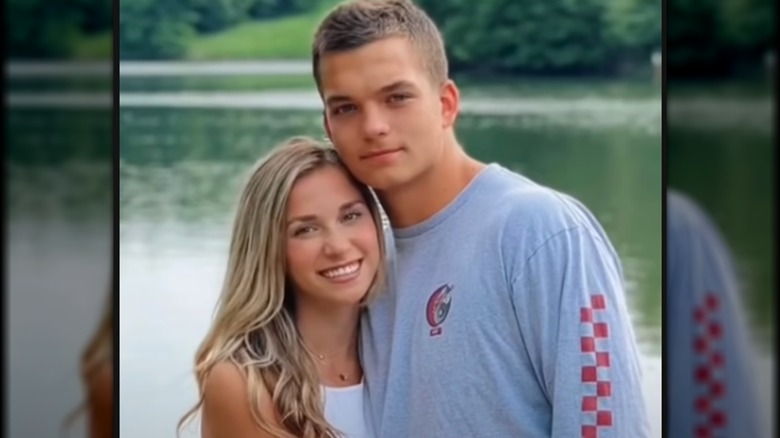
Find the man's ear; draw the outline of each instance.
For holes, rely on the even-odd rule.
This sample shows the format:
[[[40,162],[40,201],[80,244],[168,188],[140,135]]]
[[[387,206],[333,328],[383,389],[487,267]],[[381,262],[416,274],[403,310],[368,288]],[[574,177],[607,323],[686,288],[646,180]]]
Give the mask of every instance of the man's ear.
[[[442,85],[441,92],[441,100],[443,128],[449,128],[453,126],[459,112],[459,108],[460,100],[459,91],[455,83],[450,78]]]

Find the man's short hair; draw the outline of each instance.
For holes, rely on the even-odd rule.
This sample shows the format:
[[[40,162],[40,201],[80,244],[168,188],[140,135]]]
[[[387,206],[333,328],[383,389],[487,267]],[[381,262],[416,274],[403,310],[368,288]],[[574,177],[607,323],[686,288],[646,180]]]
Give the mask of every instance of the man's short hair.
[[[318,89],[321,89],[320,64],[321,58],[327,54],[348,51],[389,37],[402,37],[409,40],[423,64],[433,84],[442,85],[448,78],[448,64],[442,36],[431,18],[420,8],[410,0],[353,0],[338,5],[324,18],[316,32],[312,48],[313,73]]]

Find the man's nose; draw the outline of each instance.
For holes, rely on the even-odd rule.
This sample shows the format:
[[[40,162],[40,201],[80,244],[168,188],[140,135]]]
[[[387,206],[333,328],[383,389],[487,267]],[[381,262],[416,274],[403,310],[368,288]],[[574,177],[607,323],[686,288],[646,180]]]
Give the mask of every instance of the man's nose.
[[[364,109],[363,129],[367,140],[370,140],[383,137],[389,133],[389,125],[384,113],[380,109],[368,107]]]

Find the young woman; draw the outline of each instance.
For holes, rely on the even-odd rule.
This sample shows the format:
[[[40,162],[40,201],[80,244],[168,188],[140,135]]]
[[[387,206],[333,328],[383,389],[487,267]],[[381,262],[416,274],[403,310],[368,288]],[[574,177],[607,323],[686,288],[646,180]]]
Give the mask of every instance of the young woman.
[[[180,428],[201,411],[202,438],[323,437],[367,438],[372,435],[363,415],[362,370],[357,351],[358,326],[361,309],[384,287],[384,245],[380,212],[369,189],[355,180],[346,170],[333,149],[308,138],[296,137],[278,146],[254,168],[240,198],[229,253],[227,273],[215,320],[196,356],[196,373],[201,399],[180,422]]]

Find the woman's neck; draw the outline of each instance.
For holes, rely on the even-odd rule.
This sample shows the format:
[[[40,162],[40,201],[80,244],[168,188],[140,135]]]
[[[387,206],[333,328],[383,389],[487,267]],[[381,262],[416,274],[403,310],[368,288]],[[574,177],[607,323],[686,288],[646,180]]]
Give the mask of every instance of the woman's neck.
[[[340,387],[358,384],[362,379],[362,368],[359,361],[357,347],[358,328],[360,309],[356,306],[345,306],[324,308],[320,306],[309,306],[304,304],[299,306],[296,313],[296,323],[305,345],[312,356],[321,384],[332,387]]]
[[[301,303],[296,310],[296,324],[305,344],[314,354],[326,359],[341,362],[357,357],[357,340],[360,309],[356,306],[324,307]]]

